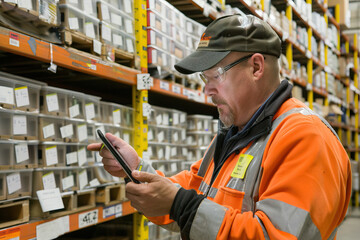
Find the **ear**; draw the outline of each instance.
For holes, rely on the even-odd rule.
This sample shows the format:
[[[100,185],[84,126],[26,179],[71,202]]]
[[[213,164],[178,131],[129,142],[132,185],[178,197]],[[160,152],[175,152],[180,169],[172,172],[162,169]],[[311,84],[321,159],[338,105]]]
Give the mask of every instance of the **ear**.
[[[253,67],[253,71],[252,73],[255,80],[258,80],[262,78],[264,74],[265,64],[265,58],[262,54],[258,53],[255,53],[251,58],[251,63]]]

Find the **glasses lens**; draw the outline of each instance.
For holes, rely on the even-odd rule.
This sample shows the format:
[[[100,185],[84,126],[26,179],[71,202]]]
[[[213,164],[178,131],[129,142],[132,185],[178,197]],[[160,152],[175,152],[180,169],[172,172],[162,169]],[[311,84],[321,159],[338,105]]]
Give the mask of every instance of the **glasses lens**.
[[[223,68],[222,67],[218,67],[218,68],[207,70],[204,72],[200,73],[200,76],[202,80],[203,80],[205,84],[211,82],[217,83],[221,83],[225,78],[225,72]]]
[[[206,84],[207,82],[207,80],[204,74],[201,72],[199,75],[202,81]]]

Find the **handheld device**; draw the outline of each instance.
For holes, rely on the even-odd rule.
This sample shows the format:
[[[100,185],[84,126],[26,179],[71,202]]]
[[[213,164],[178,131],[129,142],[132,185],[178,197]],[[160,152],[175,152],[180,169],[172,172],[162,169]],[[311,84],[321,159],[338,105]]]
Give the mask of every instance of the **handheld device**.
[[[97,133],[107,149],[111,152],[114,157],[120,164],[131,181],[132,181],[139,184],[140,182],[132,176],[131,172],[132,172],[129,166],[126,161],[125,161],[121,155],[117,150],[104,135],[98,128]]]

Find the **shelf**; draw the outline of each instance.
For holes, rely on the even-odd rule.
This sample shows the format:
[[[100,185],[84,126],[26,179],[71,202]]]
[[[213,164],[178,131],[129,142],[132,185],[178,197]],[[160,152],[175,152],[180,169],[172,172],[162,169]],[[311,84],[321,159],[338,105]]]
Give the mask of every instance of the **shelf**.
[[[84,227],[79,227],[79,215],[85,213],[94,211],[98,210],[97,220],[97,224],[108,221],[112,220],[119,217],[131,214],[137,211],[133,208],[132,208],[129,201],[117,204],[108,206],[99,206],[95,208],[77,213],[73,213],[69,215],[69,232],[75,231],[80,229]],[[18,225],[4,229],[0,230],[0,239],[18,239],[22,240],[28,239],[32,239],[36,237],[36,232],[38,225],[42,224],[56,220],[57,218],[46,220],[32,220],[28,223]],[[107,216],[102,215],[107,212],[112,213]],[[11,236],[13,238],[7,238]],[[90,226],[96,223],[89,225]]]

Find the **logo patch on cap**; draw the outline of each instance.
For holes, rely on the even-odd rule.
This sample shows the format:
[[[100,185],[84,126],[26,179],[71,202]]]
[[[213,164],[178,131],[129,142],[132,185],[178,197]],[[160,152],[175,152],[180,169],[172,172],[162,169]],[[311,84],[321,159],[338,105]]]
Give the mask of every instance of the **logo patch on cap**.
[[[209,45],[210,41],[210,39],[213,37],[209,36],[205,36],[206,33],[203,33],[200,40],[198,47],[207,47]]]

